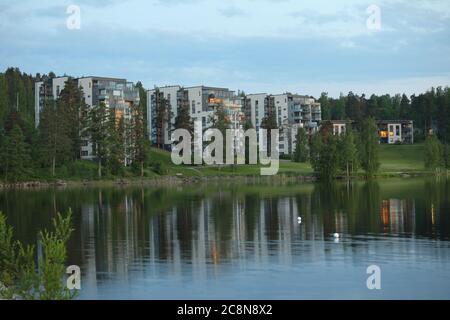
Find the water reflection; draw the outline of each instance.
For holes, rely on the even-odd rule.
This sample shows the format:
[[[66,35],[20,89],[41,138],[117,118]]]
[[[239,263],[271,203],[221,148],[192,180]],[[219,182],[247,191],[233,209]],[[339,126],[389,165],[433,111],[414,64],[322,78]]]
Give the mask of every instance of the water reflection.
[[[81,297],[145,298],[172,297],[186,298],[235,297],[233,290],[251,290],[247,297],[274,297],[270,293],[273,288],[276,297],[297,298],[299,286],[293,284],[286,272],[300,276],[306,286],[313,285],[316,289],[299,297],[326,297],[321,278],[331,266],[355,271],[367,262],[397,266],[393,273],[399,272],[420,260],[420,268],[435,270],[440,279],[448,280],[450,223],[449,218],[449,182],[445,180],[390,180],[381,182],[290,185],[218,185],[165,189],[102,189],[34,191],[12,191],[0,193],[0,210],[6,212],[21,240],[33,243],[38,229],[49,226],[51,216],[70,207],[74,210],[76,231],[69,245],[70,263],[77,264],[82,268],[84,290]],[[344,272],[342,277],[350,287],[357,281]],[[222,290],[211,289],[211,279],[220,280]],[[450,291],[445,288],[434,292],[449,299]],[[263,286],[251,281],[269,281]],[[359,296],[368,294],[358,287]],[[335,239],[332,233],[339,233],[342,237]],[[396,290],[393,296],[401,298],[400,292]],[[284,288],[276,288],[278,283],[285,283]],[[267,289],[266,295],[256,290]],[[308,279],[316,282],[308,284]]]

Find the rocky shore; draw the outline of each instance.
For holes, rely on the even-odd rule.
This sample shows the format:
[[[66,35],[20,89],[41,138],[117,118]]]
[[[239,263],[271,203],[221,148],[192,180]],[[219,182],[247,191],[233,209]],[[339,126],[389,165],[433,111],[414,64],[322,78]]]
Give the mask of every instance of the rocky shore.
[[[155,178],[131,179],[103,180],[77,181],[67,181],[59,180],[50,182],[46,181],[28,181],[12,183],[0,183],[0,189],[31,189],[54,188],[79,187],[123,187],[136,186],[165,187],[206,183],[238,182],[241,183],[282,182],[289,182],[304,183],[317,181],[314,176],[298,176],[286,175],[264,176],[208,176],[198,177],[177,175],[175,176],[163,176]]]

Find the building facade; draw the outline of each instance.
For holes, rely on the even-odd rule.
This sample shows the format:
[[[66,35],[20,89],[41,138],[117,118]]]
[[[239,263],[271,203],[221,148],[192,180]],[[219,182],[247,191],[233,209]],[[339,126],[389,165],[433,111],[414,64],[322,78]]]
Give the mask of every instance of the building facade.
[[[377,134],[380,140],[380,144],[414,144],[414,128],[412,120],[376,120],[377,128]],[[349,126],[354,126],[354,121],[346,120],[330,120],[321,122],[321,126],[329,126],[330,130],[335,135],[340,135],[344,134],[349,130]]]
[[[190,117],[192,121],[201,121],[203,130],[209,128],[212,124],[212,117],[219,106],[224,107],[234,126],[236,126],[236,121],[241,121],[240,111],[242,101],[235,96],[235,93],[227,88],[211,87],[206,86],[184,87],[176,85],[175,86],[157,87],[147,91],[147,117],[149,137],[152,144],[164,149],[171,150],[171,134],[175,127],[175,123],[179,108],[188,108]]]

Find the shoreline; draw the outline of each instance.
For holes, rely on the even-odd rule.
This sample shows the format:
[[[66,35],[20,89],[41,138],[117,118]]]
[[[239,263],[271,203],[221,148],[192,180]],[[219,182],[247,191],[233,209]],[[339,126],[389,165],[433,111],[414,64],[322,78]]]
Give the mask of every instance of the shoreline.
[[[140,186],[149,187],[165,187],[189,185],[202,183],[227,182],[253,183],[270,182],[288,182],[311,183],[319,181],[315,175],[278,174],[271,176],[240,175],[196,176],[163,176],[148,178],[124,178],[97,180],[57,180],[53,181],[39,180],[31,180],[20,182],[8,183],[0,182],[0,190],[40,189],[51,188],[66,188],[89,187],[136,187]],[[408,172],[388,172],[377,174],[373,179],[409,178],[426,177],[434,174],[430,172]],[[362,176],[352,176],[350,180],[364,181],[366,178]],[[333,181],[344,181],[347,177],[341,176],[333,179]],[[448,176],[447,172],[434,176],[438,177],[443,176]]]

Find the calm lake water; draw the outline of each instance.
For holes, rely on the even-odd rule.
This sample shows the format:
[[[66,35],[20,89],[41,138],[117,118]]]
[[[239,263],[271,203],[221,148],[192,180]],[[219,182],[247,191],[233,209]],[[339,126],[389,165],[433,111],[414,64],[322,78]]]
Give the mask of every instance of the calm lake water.
[[[51,219],[57,211],[65,212],[70,206],[74,213],[75,231],[69,244],[69,264],[80,265],[82,272],[80,299],[358,299],[362,298],[375,299],[450,299],[450,180],[390,179],[373,182],[322,184],[218,184],[165,188],[90,188],[0,192],[0,211],[6,213],[19,239],[28,243],[35,243],[39,229],[50,227]],[[381,268],[381,290],[368,290],[366,268],[375,264]],[[340,233],[339,240],[332,233]]]

